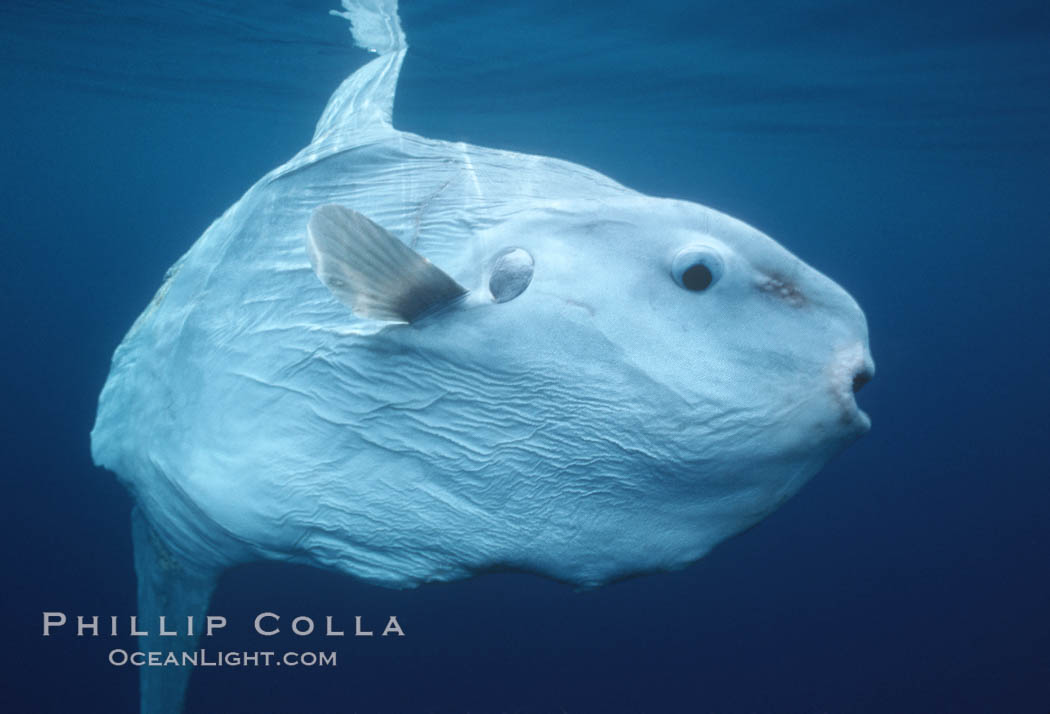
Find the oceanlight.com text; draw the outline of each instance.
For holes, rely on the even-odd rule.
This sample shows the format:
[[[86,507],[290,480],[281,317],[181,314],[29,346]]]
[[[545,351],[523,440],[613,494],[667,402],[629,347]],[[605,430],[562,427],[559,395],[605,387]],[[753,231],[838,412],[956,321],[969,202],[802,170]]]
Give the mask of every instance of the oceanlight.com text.
[[[270,667],[274,666],[303,667],[334,667],[338,664],[336,651],[322,652],[297,652],[293,651],[278,653],[271,651],[210,651],[203,649],[186,652],[162,651],[128,651],[121,648],[109,651],[108,661],[113,666],[158,667]]]

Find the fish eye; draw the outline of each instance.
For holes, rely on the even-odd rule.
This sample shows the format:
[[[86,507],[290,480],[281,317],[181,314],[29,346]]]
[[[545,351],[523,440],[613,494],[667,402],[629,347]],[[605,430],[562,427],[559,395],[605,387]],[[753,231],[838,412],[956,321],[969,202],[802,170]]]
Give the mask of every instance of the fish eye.
[[[520,248],[508,248],[498,254],[493,261],[489,285],[489,289],[494,301],[500,303],[509,301],[517,297],[527,288],[531,281],[534,268],[534,260],[528,252]]]
[[[705,247],[689,247],[680,251],[672,261],[671,272],[674,279],[682,288],[694,292],[703,292],[712,286],[721,276],[724,269],[722,259],[712,250]]]

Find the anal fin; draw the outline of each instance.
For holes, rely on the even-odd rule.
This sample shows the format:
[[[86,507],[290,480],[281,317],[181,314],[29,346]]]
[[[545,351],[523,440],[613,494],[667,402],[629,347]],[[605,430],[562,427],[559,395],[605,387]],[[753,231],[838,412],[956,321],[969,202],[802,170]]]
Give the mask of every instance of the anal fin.
[[[140,714],[179,714],[183,708],[188,681],[193,668],[181,665],[182,653],[196,650],[200,632],[204,626],[205,616],[219,573],[187,567],[174,556],[144,517],[139,508],[135,507],[132,512],[132,532],[135,567],[138,584],[138,628],[150,633],[138,639],[141,652],[161,652],[163,657],[172,651],[180,661],[180,666],[140,666]],[[165,616],[166,630],[178,632],[177,636],[160,636],[159,631],[160,616]],[[193,617],[193,635],[187,635],[187,617]]]

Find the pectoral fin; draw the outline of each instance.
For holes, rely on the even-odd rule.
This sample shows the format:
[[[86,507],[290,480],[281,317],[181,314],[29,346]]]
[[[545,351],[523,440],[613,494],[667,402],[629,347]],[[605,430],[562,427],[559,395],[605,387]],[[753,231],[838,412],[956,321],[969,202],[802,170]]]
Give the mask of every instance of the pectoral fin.
[[[411,323],[460,299],[468,292],[449,276],[384,229],[356,211],[329,203],[314,210],[308,225],[307,250],[312,267],[321,281],[358,316],[395,322]]]

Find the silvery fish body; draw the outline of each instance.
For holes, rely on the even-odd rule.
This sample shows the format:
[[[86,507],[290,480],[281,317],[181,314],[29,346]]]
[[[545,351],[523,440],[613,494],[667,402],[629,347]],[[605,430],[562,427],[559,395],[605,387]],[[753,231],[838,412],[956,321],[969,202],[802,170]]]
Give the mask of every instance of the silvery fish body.
[[[345,81],[332,98],[309,145],[250,189],[181,258],[115,353],[91,438],[95,462],[116,472],[133,493],[140,614],[202,614],[219,572],[233,564],[271,558],[334,569],[376,584],[402,588],[501,568],[533,572],[581,586],[685,566],[772,511],[869,426],[852,393],[873,374],[864,315],[847,292],[743,222],[697,204],[646,197],[586,168],[559,160],[427,139],[392,128],[394,88],[406,47],[393,2],[345,2],[356,40],[379,55]],[[150,711],[178,711],[187,674],[143,670],[143,708]]]

